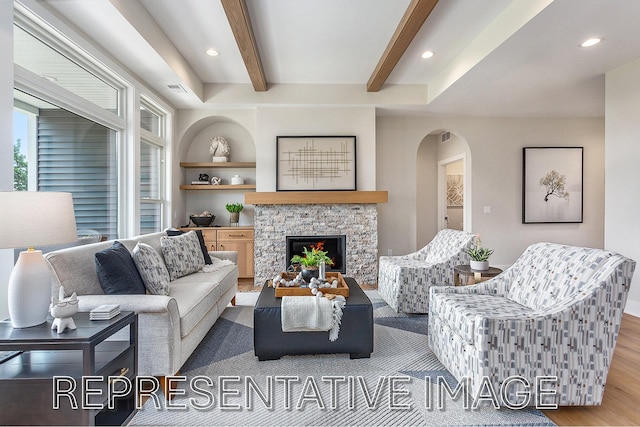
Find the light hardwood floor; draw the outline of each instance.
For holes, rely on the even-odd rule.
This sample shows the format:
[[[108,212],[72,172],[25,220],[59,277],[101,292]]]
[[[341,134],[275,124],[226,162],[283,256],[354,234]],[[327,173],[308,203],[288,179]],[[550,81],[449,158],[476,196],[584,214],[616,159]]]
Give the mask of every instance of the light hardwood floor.
[[[578,407],[562,407],[556,410],[543,411],[557,425],[578,426],[609,426],[613,425],[622,426],[640,425],[640,318],[625,314],[622,321],[620,332],[607,380],[602,406]],[[242,281],[239,285],[239,291],[250,291],[259,290],[259,287],[254,287],[252,281]],[[376,289],[376,285],[364,285],[363,289]]]
[[[638,407],[640,400],[640,318],[625,314],[622,321],[620,332],[609,371],[602,405],[593,407],[562,407],[556,410],[543,412],[556,424],[575,426],[579,425],[590,426],[619,425],[640,425],[640,411]]]

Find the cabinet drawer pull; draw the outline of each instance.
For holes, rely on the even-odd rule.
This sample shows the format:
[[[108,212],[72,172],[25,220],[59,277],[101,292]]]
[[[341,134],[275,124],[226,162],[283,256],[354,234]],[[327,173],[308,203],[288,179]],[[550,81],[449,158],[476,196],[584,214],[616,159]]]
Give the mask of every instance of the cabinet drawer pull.
[[[123,368],[121,368],[119,373],[118,376],[127,376],[125,375],[129,372],[129,368],[127,367]],[[113,379],[111,377],[109,380],[109,383],[112,383],[113,381]]]
[[[245,237],[245,235],[243,234],[235,235],[231,234],[227,236],[230,237]]]
[[[221,251],[222,250],[224,250],[224,245],[220,244]]]

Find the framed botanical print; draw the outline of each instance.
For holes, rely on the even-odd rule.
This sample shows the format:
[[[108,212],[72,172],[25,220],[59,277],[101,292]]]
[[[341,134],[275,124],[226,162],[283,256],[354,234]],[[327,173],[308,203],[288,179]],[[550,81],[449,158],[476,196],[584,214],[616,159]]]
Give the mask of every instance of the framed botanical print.
[[[535,223],[583,223],[583,147],[523,147],[523,195],[522,222],[526,224]]]

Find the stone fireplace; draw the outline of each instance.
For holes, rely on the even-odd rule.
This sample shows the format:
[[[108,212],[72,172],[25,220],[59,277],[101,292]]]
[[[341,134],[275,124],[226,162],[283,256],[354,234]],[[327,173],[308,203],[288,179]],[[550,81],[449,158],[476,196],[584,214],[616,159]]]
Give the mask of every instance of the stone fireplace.
[[[255,237],[254,255],[255,275],[255,284],[260,285],[280,272],[284,271],[288,264],[287,253],[287,236],[327,236],[344,235],[346,243],[345,264],[345,276],[354,277],[359,284],[373,284],[377,282],[378,245],[377,232],[377,207],[375,203],[311,204],[268,204],[254,203],[255,207],[254,221]],[[261,193],[253,193],[256,197],[260,197]]]

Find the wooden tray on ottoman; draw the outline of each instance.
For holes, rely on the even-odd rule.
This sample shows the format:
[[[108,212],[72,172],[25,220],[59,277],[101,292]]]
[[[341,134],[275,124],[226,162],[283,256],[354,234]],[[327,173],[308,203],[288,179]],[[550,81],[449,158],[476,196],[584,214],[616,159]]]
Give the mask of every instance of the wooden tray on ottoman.
[[[349,297],[349,289],[341,273],[339,272],[328,272],[325,274],[327,281],[330,282],[337,278],[338,282],[338,288],[323,288],[319,289],[324,293],[327,293],[341,295],[346,298]],[[275,297],[292,296],[309,296],[313,295],[311,292],[311,288],[291,287],[286,287],[278,283],[275,289]],[[297,273],[285,273],[281,273],[281,277],[292,279]]]

